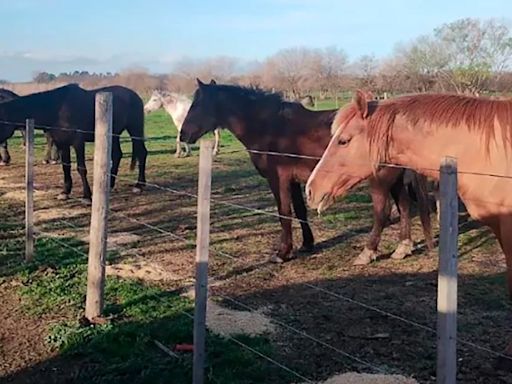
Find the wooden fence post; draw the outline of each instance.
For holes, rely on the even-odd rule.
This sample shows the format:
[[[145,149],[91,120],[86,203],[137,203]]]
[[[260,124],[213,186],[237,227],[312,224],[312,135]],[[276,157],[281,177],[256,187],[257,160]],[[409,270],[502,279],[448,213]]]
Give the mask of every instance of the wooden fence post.
[[[101,92],[96,94],[95,113],[95,133],[93,190],[89,241],[88,274],[85,315],[88,320],[93,321],[102,314],[105,279],[105,261],[107,249],[108,216],[109,204],[111,151],[112,133],[112,93]]]
[[[195,294],[194,323],[194,333],[193,384],[204,384],[204,374],[206,353],[205,349],[206,327],[206,320],[208,289],[207,285],[208,281],[208,266],[210,231],[210,204],[213,145],[212,141],[201,140],[200,149],[198,191],[197,222],[196,265]]]
[[[25,167],[26,191],[25,214],[25,260],[30,262],[33,258],[34,252],[34,215],[33,217],[34,209],[34,171],[33,167],[34,161],[34,119],[27,119],[26,122],[25,132],[26,142],[25,146],[26,148],[26,162]]]
[[[458,246],[458,206],[457,183],[457,162],[455,158],[446,157],[442,159],[440,170],[440,228],[437,307],[438,312],[437,325],[437,384],[455,384],[457,371],[457,351],[456,347],[457,321],[457,268]]]

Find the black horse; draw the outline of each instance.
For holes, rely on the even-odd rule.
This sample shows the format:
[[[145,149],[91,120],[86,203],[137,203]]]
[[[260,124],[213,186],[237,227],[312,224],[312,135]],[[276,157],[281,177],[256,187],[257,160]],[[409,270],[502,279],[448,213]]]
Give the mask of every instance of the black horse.
[[[47,132],[45,135],[47,146],[44,159],[42,164],[57,164],[60,159],[60,155],[58,150],[51,137]],[[0,165],[7,165],[10,163],[11,157],[8,150],[8,145],[7,141],[3,141],[5,142],[0,143]],[[6,89],[0,89],[0,103],[12,100],[20,96],[15,93]],[[23,129],[19,129],[23,139],[23,147],[26,143],[25,132]]]
[[[87,91],[75,84],[71,84],[53,90],[29,95],[0,104],[0,121],[23,122],[28,118],[34,118],[36,127],[41,125],[44,131],[49,134],[61,153],[64,178],[64,190],[58,197],[63,200],[68,198],[72,188],[70,147],[74,148],[77,160],[77,170],[81,177],[83,185],[83,198],[90,202],[91,192],[87,177],[87,172],[85,162],[85,142],[94,142],[95,114],[95,96],[97,92],[111,92],[113,96],[113,124],[112,151],[111,185],[113,189],[122,155],[119,135],[126,129],[132,138],[133,152],[132,169],[135,165],[135,159],[139,164],[139,171],[138,180],[134,188],[134,192],[140,192],[145,182],[145,168],[147,152],[144,142],[144,120],[143,103],[140,97],[133,91],[127,88],[119,86],[113,86]],[[17,126],[3,123],[0,127],[0,143],[11,137]]]
[[[6,140],[1,142],[0,143],[0,165],[7,165],[10,163],[11,157],[8,151],[8,145]],[[9,90],[5,89],[0,89],[0,103],[9,101],[19,97],[17,94]]]
[[[268,182],[277,204],[282,230],[280,246],[274,261],[288,260],[292,254],[292,226],[289,217],[292,213],[291,205],[301,224],[303,238],[302,251],[312,251],[314,242],[313,235],[307,220],[307,213],[300,184],[305,183],[329,143],[331,136],[330,128],[336,111],[314,111],[308,110],[298,103],[285,102],[281,95],[251,88],[227,85],[218,85],[213,81],[208,85],[198,81],[198,88],[181,130],[181,140],[192,144],[205,134],[219,127],[227,127],[249,150],[256,150],[263,153],[250,152],[251,160],[258,171]],[[382,231],[387,219],[386,208],[390,193],[399,207],[401,219],[401,228],[400,239],[412,248],[409,211],[410,197],[404,181],[404,169],[387,168],[378,172],[376,177],[370,181],[375,220],[373,229],[365,250],[362,254],[368,263],[375,255]],[[430,219],[424,189],[417,186],[424,185],[425,180],[413,178],[417,181],[415,191],[419,199],[420,214],[428,245],[431,246]],[[275,152],[302,155],[306,157],[280,156],[267,153]],[[401,245],[397,251],[396,258],[405,257],[404,249]]]

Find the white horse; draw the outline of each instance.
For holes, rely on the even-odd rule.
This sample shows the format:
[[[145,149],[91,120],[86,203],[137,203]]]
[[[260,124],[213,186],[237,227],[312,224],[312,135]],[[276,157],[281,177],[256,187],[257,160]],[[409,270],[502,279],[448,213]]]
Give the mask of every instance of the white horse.
[[[146,114],[154,111],[162,107],[164,108],[171,117],[176,127],[178,132],[176,140],[177,146],[175,156],[177,157],[181,157],[182,150],[181,146],[180,137],[181,128],[192,102],[187,96],[178,94],[177,93],[158,90],[154,90],[149,101],[144,105],[144,111]],[[219,151],[220,130],[216,129],[214,132],[215,136],[215,143],[213,153],[215,156]],[[189,144],[183,143],[185,150],[185,154],[182,156],[188,156],[190,152]]]

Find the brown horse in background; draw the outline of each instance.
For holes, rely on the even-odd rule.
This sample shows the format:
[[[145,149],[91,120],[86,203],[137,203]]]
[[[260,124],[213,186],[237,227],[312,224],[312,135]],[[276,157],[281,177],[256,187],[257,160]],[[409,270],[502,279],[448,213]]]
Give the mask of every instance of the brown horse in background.
[[[302,193],[301,184],[307,180],[330,140],[330,128],[336,111],[310,111],[298,103],[285,102],[281,95],[256,89],[230,85],[204,84],[198,80],[199,87],[195,93],[193,101],[181,130],[181,141],[193,143],[206,133],[211,132],[218,127],[227,127],[249,150],[250,158],[258,171],[268,182],[277,204],[282,229],[279,250],[273,259],[278,262],[290,259],[293,250],[292,237],[292,205],[301,226],[303,238],[303,244],[300,251],[308,252],[313,250],[314,242],[313,234],[307,221],[307,211]],[[404,247],[413,246],[410,237],[409,196],[404,185],[404,171],[400,169],[386,169],[381,172],[370,182],[375,221],[371,234],[365,250],[359,259],[367,263],[375,256],[381,233],[387,218],[385,207],[391,193],[399,208],[401,215],[401,248],[397,249],[396,258],[405,257]],[[421,210],[427,242],[431,244],[428,208]],[[258,152],[293,153],[300,156],[284,156]]]

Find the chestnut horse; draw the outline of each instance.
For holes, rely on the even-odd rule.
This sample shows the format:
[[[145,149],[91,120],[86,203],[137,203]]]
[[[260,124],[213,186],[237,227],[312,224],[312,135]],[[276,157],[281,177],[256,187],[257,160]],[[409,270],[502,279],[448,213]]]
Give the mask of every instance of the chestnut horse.
[[[330,128],[336,111],[310,111],[298,103],[285,102],[280,94],[270,93],[257,89],[228,85],[218,85],[213,81],[207,85],[198,80],[198,88],[181,130],[181,140],[192,144],[205,134],[219,127],[226,127],[244,144],[256,169],[268,182],[277,204],[282,229],[280,245],[277,253],[271,260],[279,262],[290,259],[293,249],[292,238],[291,205],[300,221],[304,243],[299,251],[313,251],[314,241],[313,235],[307,220],[307,212],[300,184],[305,182],[308,178],[330,140]],[[409,197],[404,186],[403,169],[385,169],[370,181],[375,219],[373,229],[365,250],[356,261],[357,264],[367,264],[375,258],[380,236],[387,217],[385,208],[390,192],[397,203],[401,214],[401,244],[395,254],[395,258],[403,258],[413,250],[410,238]],[[425,204],[419,204],[426,209],[421,209],[427,243],[431,243],[428,209]],[[264,153],[258,153],[253,151],[295,154],[300,156],[286,156]]]
[[[333,123],[333,136],[326,150],[307,183],[306,190],[309,205],[321,211],[328,207],[337,196],[342,196],[361,181],[373,175],[379,163],[390,163],[410,167],[432,178],[439,179],[438,169],[442,157],[449,156],[457,158],[459,172],[458,179],[458,192],[471,216],[489,226],[498,239],[506,258],[508,291],[512,299],[512,174],[510,166],[510,155],[512,151],[512,100],[496,100],[458,95],[428,94],[405,96],[381,102],[365,100],[364,94],[358,91],[353,102],[339,111]]]

